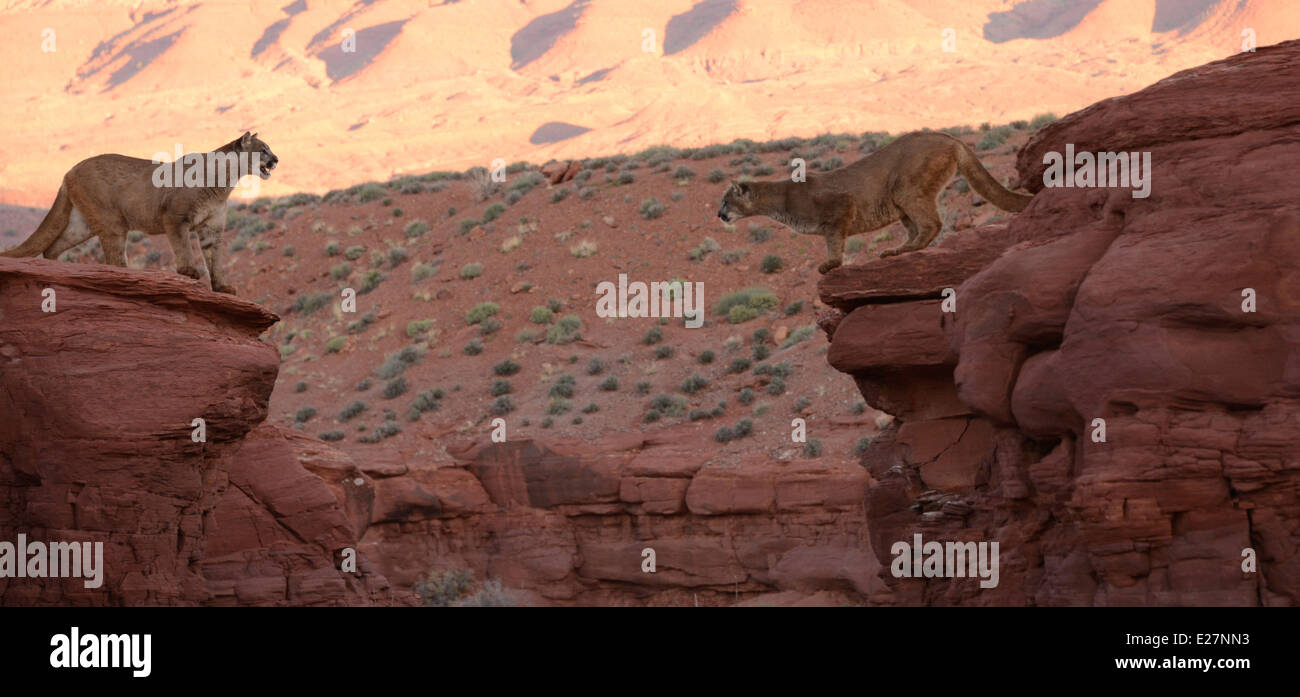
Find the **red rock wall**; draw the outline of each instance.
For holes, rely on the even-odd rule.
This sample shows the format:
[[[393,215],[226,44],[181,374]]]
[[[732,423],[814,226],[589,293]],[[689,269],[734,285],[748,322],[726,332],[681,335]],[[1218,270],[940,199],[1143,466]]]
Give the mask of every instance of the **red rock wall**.
[[[890,545],[922,531],[925,539],[997,540],[1001,544],[1001,581],[996,589],[980,589],[973,580],[886,579],[900,602],[934,604],[1034,604],[1291,605],[1300,601],[1300,275],[1300,188],[1287,173],[1300,156],[1300,42],[1290,42],[1179,73],[1139,93],[1102,102],[1042,129],[1019,154],[1018,169],[1036,200],[1007,224],[960,233],[937,248],[829,273],[820,286],[822,300],[837,309],[821,319],[832,340],[830,363],[854,377],[870,403],[899,417],[864,460],[878,484],[867,492],[867,517],[874,550],[887,568]],[[1075,150],[1152,153],[1150,198],[1134,198],[1126,188],[1043,188],[1043,154]],[[956,312],[940,311],[942,289],[955,288]],[[1243,572],[1243,549],[1258,554],[1258,572]],[[1243,288],[1256,293],[1257,312],[1243,312]],[[1094,442],[1094,418],[1106,422],[1105,442]]]
[[[335,490],[303,465],[322,467],[321,449],[271,427],[261,426],[279,365],[276,350],[256,337],[278,318],[254,304],[201,290],[195,284],[156,273],[34,259],[0,259],[0,502],[0,540],[83,541],[103,542],[105,575],[101,589],[86,589],[82,579],[0,579],[0,605],[317,604],[391,601],[386,582],[361,559],[358,574],[339,573],[332,556],[343,547],[354,546],[359,531],[346,512],[357,506],[336,482]],[[191,440],[193,418],[206,419],[206,443]],[[54,288],[55,312],[42,312],[45,288]]]
[[[688,428],[674,427],[647,434],[613,434],[596,444],[513,441],[449,447],[462,466],[392,472],[376,480],[373,521],[361,546],[396,586],[410,584],[431,568],[473,568],[480,577],[498,577],[506,587],[537,604],[714,605],[750,601],[762,603],[862,603],[886,591],[870,548],[862,506],[868,482],[865,470],[856,466],[836,467],[802,460],[715,462],[709,444]],[[652,574],[641,568],[644,548],[654,549],[656,568]]]

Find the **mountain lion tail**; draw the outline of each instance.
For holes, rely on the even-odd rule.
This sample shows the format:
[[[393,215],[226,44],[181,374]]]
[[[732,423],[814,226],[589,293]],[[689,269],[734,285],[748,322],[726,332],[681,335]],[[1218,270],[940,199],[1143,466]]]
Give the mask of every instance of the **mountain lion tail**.
[[[65,187],[61,186],[52,207],[33,234],[26,240],[18,246],[8,250],[0,251],[0,257],[30,257],[42,255],[59,237],[67,228],[73,208],[71,201],[66,192]]]
[[[1034,196],[1014,192],[1001,185],[983,166],[971,148],[964,143],[960,143],[958,158],[958,172],[966,178],[972,189],[999,208],[1006,211],[1019,212],[1028,206]]]

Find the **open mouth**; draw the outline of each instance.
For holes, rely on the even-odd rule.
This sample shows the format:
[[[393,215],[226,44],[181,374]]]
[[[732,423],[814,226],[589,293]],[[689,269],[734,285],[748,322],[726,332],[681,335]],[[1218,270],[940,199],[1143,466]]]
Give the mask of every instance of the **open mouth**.
[[[259,165],[259,173],[262,179],[268,179],[270,175],[271,171],[271,167],[264,165]]]

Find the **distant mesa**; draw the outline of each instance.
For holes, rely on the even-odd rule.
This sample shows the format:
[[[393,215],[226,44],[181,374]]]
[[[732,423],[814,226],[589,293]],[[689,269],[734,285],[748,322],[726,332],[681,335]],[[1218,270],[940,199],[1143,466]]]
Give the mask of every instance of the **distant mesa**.
[[[1018,39],[1048,39],[1063,35],[1078,26],[1086,16],[1102,4],[1102,0],[1030,0],[1016,4],[1010,11],[990,13],[983,29],[984,38],[996,44]],[[1185,32],[1198,25],[1221,0],[1156,0],[1151,32],[1156,33],[1180,30]]]
[[[108,73],[100,91],[106,92],[126,82],[141,72],[172,47],[189,27],[181,24],[182,15],[174,14],[176,7],[156,12],[147,12],[133,26],[99,42],[87,60],[76,72],[75,78],[69,82],[65,89],[72,92],[81,92],[74,87],[78,83],[86,83],[102,73]],[[182,14],[192,12],[197,6],[192,6]]]
[[[346,52],[342,51],[342,41],[321,50],[316,57],[325,62],[327,76],[334,82],[340,81],[366,68],[387,46],[401,31],[407,20],[398,20],[365,28],[356,32],[355,38],[355,51]]]
[[[346,26],[354,18],[364,12],[366,7],[374,4],[375,0],[358,0],[351,8],[337,19],[322,29],[314,35],[308,44],[308,50],[315,50],[335,35],[337,30]],[[292,5],[282,9],[287,12]]]
[[[562,10],[536,17],[512,36],[511,47],[512,69],[517,70],[536,60],[549,51],[558,39],[574,29],[578,20],[589,4],[589,0],[576,0]]]
[[[251,57],[255,58],[262,53],[274,43],[288,26],[294,16],[307,10],[306,0],[296,0],[280,9],[289,16],[270,25],[252,48]]]
[[[1075,27],[1092,11],[1101,4],[1102,0],[1030,0],[1015,5],[1010,11],[990,13],[983,29],[984,38],[997,44],[1021,38],[1040,39],[1052,38],[1067,33]]]
[[[285,18],[273,23],[267,27],[263,34],[254,45],[251,51],[250,56],[255,58],[262,53],[274,43],[288,26],[292,18]]]
[[[168,50],[185,31],[183,29],[170,34],[148,41],[134,42],[126,47],[118,56],[126,56],[126,64],[112,73],[107,82],[104,91],[110,90],[133,77]]]
[[[1199,24],[1211,8],[1218,4],[1221,0],[1156,0],[1156,6],[1152,26],[1152,32],[1165,32],[1175,30],[1187,31]]]
[[[608,74],[612,72],[613,68],[612,67],[595,71],[577,81],[576,84],[581,85],[599,81],[604,79]]]
[[[685,50],[707,35],[725,19],[737,10],[736,0],[703,0],[684,13],[674,16],[667,22],[664,35],[664,55],[671,55]]]
[[[559,142],[578,136],[592,129],[563,122],[553,121],[544,124],[537,128],[529,138],[529,142],[534,145],[541,145]]]

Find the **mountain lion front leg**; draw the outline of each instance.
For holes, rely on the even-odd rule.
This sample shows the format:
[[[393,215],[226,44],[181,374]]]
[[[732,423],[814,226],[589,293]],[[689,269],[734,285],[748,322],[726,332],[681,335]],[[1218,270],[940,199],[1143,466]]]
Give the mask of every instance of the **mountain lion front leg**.
[[[174,252],[177,273],[197,280],[201,278],[201,273],[195,266],[195,259],[190,245],[189,236],[190,229],[188,224],[165,218],[163,222],[164,231]]]
[[[827,222],[822,225],[820,232],[824,235],[827,247],[828,259],[816,268],[821,275],[842,265],[846,238],[849,234],[856,210],[854,202],[851,196],[841,194],[814,198],[814,201],[825,216]]]
[[[845,238],[840,230],[834,230],[827,234],[825,238],[828,256],[827,260],[818,266],[818,273],[823,274],[842,265],[845,246]]]
[[[105,263],[121,267],[126,267],[125,247],[126,230],[120,231],[109,229],[98,235]]]
[[[212,291],[236,295],[235,288],[226,284],[224,280],[224,273],[221,266],[221,257],[223,246],[223,233],[221,229],[207,226],[199,230],[200,245],[207,265]]]

